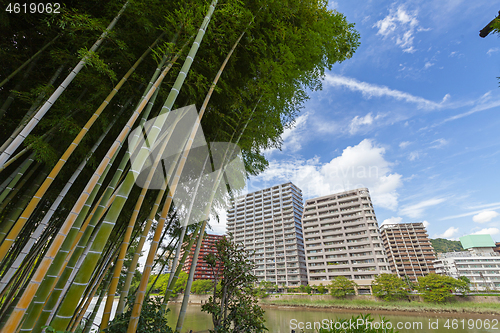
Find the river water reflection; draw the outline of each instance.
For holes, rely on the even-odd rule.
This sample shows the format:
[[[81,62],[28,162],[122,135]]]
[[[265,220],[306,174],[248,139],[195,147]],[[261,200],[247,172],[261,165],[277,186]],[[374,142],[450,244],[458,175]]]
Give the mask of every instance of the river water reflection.
[[[454,333],[479,333],[500,332],[500,315],[450,314],[431,314],[427,313],[406,315],[405,313],[390,314],[386,313],[381,314],[371,311],[373,317],[380,324],[380,316],[384,316],[387,322],[386,326],[392,325],[397,330],[396,325],[402,327],[398,332],[405,333],[447,332]],[[265,315],[266,325],[270,333],[290,333],[293,328],[300,333],[299,326],[302,322],[305,328],[308,323],[321,322],[343,318],[348,319],[360,313],[335,309],[320,309],[286,308],[265,307]],[[201,311],[201,305],[189,305],[182,333],[191,331],[196,332],[205,332],[212,327],[211,316]],[[168,322],[175,326],[180,308],[180,304],[174,304],[170,306],[171,310],[168,314]],[[314,330],[304,329],[304,332],[317,332]],[[483,328],[489,324],[489,329]]]

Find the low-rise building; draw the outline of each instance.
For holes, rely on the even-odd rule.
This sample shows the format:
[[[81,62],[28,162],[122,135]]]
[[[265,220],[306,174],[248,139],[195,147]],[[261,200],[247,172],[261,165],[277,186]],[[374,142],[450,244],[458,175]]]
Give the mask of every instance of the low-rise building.
[[[471,284],[471,290],[481,291],[488,290],[500,290],[500,254],[494,251],[495,243],[490,235],[468,235],[460,238],[463,247],[466,251],[443,253],[438,254],[437,259],[434,263],[436,273],[450,276],[457,278],[464,276],[470,280]]]

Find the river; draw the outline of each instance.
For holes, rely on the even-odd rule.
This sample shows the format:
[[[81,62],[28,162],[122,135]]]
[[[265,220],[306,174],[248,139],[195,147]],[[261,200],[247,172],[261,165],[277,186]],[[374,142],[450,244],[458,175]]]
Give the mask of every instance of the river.
[[[433,332],[468,333],[487,333],[500,332],[500,315],[452,314],[417,313],[406,314],[401,312],[394,314],[380,313],[376,311],[369,311],[375,319],[374,326],[381,325],[388,328],[392,327],[401,333],[424,333]],[[303,327],[305,332],[317,332],[312,329],[307,329],[309,324],[312,327],[320,325],[331,325],[330,321],[341,318],[349,319],[353,316],[357,316],[360,312],[335,309],[284,308],[270,307],[264,307],[266,324],[270,333],[290,333],[292,329],[299,333]],[[183,327],[182,333],[189,332],[207,332],[212,327],[211,316],[201,311],[201,305],[189,305]],[[180,309],[180,304],[171,304],[169,313],[167,315],[169,324],[175,325]],[[362,326],[367,323],[348,321],[347,323],[353,326],[358,325]],[[101,310],[96,318],[96,325],[100,322],[102,312]],[[382,315],[385,319],[384,323],[380,323]]]

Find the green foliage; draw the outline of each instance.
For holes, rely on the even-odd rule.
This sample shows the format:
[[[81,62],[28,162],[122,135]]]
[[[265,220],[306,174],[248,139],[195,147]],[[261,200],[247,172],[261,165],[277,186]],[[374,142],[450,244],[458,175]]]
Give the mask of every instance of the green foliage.
[[[137,332],[146,333],[173,333],[173,330],[168,325],[167,318],[164,312],[160,311],[162,302],[160,298],[155,297],[145,298],[143,305],[137,329]],[[119,315],[112,320],[104,331],[107,333],[126,333],[133,308],[133,303],[134,299],[130,298],[128,301],[127,311]]]
[[[426,302],[443,303],[453,297],[452,292],[457,292],[467,290],[468,286],[466,281],[458,279],[448,276],[440,275],[433,273],[423,277],[418,278],[418,286],[415,288],[422,293],[423,297]]]
[[[155,293],[165,294],[166,290],[167,290],[169,278],[170,274],[161,274],[153,288],[153,283],[157,276],[155,275],[151,275],[148,282],[147,288],[148,292]],[[187,284],[188,274],[182,271],[181,271],[178,278],[176,283],[172,291],[172,296],[170,297],[175,297],[179,294],[183,292]]]
[[[397,300],[408,296],[407,284],[400,278],[394,274],[388,274],[384,273],[377,276],[372,282],[372,286],[373,294],[378,297],[382,298],[387,301]]]
[[[463,247],[459,241],[453,241],[445,239],[439,238],[435,239],[430,239],[430,241],[436,253],[442,253],[460,251],[464,251]]]
[[[214,281],[210,280],[197,280],[192,283],[191,292],[195,294],[207,294],[213,291],[214,285]]]
[[[390,321],[383,317],[379,317],[379,324],[374,326],[374,318],[369,314],[361,314],[348,319],[338,319],[335,321],[330,323],[328,329],[324,328],[319,329],[317,333],[398,333],[393,328],[388,329],[382,324]],[[356,323],[355,327],[352,326],[351,323]]]
[[[116,75],[114,71],[110,69],[108,65],[101,59],[96,52],[92,52],[86,49],[87,48],[83,48],[77,51],[81,59],[86,58],[86,62],[85,65],[92,67],[98,72],[107,75],[112,81],[116,81]]]
[[[317,293],[324,294],[328,292],[328,290],[325,286],[324,287],[322,283],[320,283],[319,286],[316,287],[316,290],[319,292]]]
[[[353,281],[350,280],[343,276],[338,276],[331,280],[331,282],[327,289],[329,289],[332,296],[342,298],[348,295],[354,295],[355,293],[355,287],[357,287],[357,284]]]
[[[305,291],[309,294],[313,293],[312,292],[312,287],[308,285],[305,287]]]
[[[208,303],[202,305],[202,311],[206,312],[212,315],[212,321],[214,329],[209,332],[218,333],[230,333],[263,332],[267,330],[264,324],[264,311],[257,303],[257,288],[253,287],[258,279],[253,274],[253,270],[255,266],[249,258],[247,252],[231,241],[228,237],[224,237],[215,244],[217,252],[211,255],[207,255],[204,259],[213,270],[220,265],[224,268],[220,276],[216,276],[216,282],[220,283],[220,288],[215,288],[213,294],[210,298]]]

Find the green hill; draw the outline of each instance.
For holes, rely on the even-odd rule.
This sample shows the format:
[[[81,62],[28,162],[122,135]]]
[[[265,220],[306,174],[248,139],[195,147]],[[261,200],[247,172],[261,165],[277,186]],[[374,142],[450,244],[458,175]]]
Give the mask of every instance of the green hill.
[[[439,238],[435,239],[430,239],[430,241],[436,253],[454,252],[457,251],[464,251],[463,247],[459,241],[453,241],[445,239]]]

